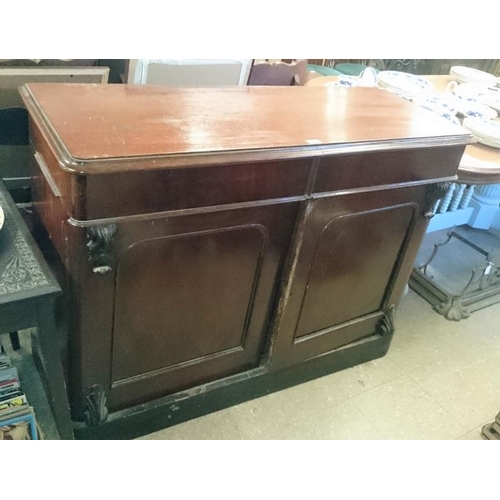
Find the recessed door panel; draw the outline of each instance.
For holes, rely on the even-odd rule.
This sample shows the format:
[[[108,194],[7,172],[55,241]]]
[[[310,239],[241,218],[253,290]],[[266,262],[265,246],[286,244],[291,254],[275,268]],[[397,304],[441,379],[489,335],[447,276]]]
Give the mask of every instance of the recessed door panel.
[[[134,245],[126,251],[119,261],[116,284],[116,304],[113,343],[113,382],[188,362],[195,363],[226,351],[244,348],[249,316],[260,272],[260,267],[267,240],[265,229],[250,226],[147,240]]]
[[[404,206],[343,216],[331,220],[321,231],[316,251],[313,258],[295,337],[298,338],[380,310],[395,264],[414,212],[414,207]]]

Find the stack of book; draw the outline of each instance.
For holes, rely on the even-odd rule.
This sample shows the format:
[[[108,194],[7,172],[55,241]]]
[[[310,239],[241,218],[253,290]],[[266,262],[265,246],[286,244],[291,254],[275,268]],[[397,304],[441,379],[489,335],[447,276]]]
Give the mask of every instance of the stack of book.
[[[35,415],[33,408],[29,405],[25,395],[20,385],[17,368],[12,365],[10,357],[5,352],[0,344],[0,440],[35,440],[39,439]]]
[[[488,439],[493,440],[500,440],[500,412],[496,417],[495,421],[492,423],[485,425],[482,430],[483,435]]]

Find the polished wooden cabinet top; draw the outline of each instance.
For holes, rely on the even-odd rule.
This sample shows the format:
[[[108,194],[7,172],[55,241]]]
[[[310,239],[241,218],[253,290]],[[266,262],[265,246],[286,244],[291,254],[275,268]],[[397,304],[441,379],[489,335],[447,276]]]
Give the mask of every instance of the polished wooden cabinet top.
[[[343,148],[347,145],[364,145],[372,149],[399,148],[403,142],[409,147],[467,144],[471,138],[463,130],[383,90],[367,88],[261,87],[188,88],[159,86],[144,86],[34,83],[23,87],[20,91],[31,115],[53,140],[69,160],[88,166],[88,173],[95,172],[90,165],[98,160],[119,158],[131,160],[138,157],[170,157],[178,160],[166,166],[183,166],[189,156],[202,154],[215,156],[214,163],[228,163],[227,152],[265,150],[269,158],[279,159],[299,148],[301,156],[311,156],[327,149]],[[106,170],[105,162],[98,168]],[[154,161],[148,168],[155,168]]]

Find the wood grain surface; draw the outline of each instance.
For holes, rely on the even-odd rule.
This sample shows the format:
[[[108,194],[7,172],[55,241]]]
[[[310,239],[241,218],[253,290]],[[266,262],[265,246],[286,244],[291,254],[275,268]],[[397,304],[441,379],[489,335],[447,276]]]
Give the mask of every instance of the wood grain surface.
[[[21,91],[29,109],[43,110],[42,114],[47,125],[58,136],[59,145],[72,159],[82,161],[115,158],[153,157],[169,155],[186,155],[224,151],[293,148],[298,147],[314,149],[321,145],[334,145],[380,141],[424,141],[430,137],[446,137],[467,143],[467,136],[443,121],[435,120],[427,112],[384,91],[369,88],[339,89],[300,87],[240,87],[195,89],[158,86],[107,86],[76,84],[30,84]],[[104,163],[95,173],[107,170]]]

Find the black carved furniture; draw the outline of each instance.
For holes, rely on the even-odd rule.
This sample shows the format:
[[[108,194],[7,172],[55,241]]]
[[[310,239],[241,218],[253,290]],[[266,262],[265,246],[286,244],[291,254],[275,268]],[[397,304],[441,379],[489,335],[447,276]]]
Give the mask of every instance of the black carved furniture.
[[[393,312],[403,292],[436,199],[442,194],[438,183],[454,180],[469,134],[382,90],[291,87],[249,87],[200,89],[155,87],[31,84],[20,89],[30,115],[30,131],[33,148],[34,206],[60,257],[66,278],[70,319],[68,359],[70,404],[78,438],[132,437],[386,354],[394,331]]]
[[[5,214],[5,223],[0,232],[0,334],[33,327],[37,328],[37,338],[41,349],[40,356],[49,391],[48,397],[61,438],[66,439],[74,439],[60,351],[60,340],[54,317],[54,299],[61,294],[61,289],[47,265],[8,191],[2,181],[0,181],[0,203]]]
[[[28,157],[29,153],[28,114],[25,108],[19,108],[14,107],[0,109],[0,176],[16,202],[25,202],[31,199],[28,167],[29,165]],[[19,337],[17,332],[11,332],[10,335],[12,346],[14,350],[19,350],[20,346]]]

